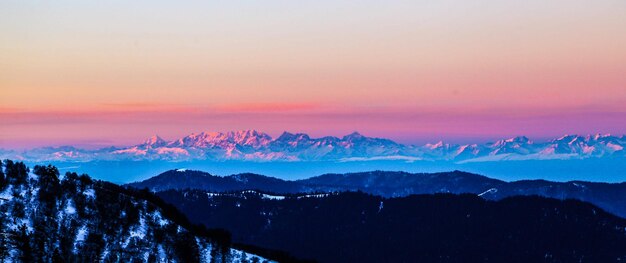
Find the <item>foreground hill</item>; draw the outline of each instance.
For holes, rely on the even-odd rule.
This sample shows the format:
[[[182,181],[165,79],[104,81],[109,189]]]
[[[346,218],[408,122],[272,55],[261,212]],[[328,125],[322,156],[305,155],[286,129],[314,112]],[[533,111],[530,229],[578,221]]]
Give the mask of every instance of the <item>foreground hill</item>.
[[[0,262],[208,262],[266,262],[263,258],[233,248],[230,242],[230,234],[223,230],[209,230],[204,227],[192,225],[180,212],[157,197],[147,192],[129,190],[107,182],[91,180],[88,176],[68,173],[60,179],[57,168],[50,166],[35,166],[32,172],[22,163],[8,160],[0,163]]]
[[[567,182],[553,182],[541,180],[531,180],[507,182],[469,173],[457,171],[440,173],[412,173],[379,171],[360,173],[338,174],[327,174],[303,180],[290,181],[254,174],[240,174],[222,177],[209,174],[204,172],[187,170],[171,170],[144,181],[128,184],[139,189],[147,188],[153,191],[162,191],[172,189],[197,189],[212,192],[251,190],[281,194],[306,193],[326,193],[348,191],[360,191],[385,197],[400,197],[416,194],[451,193],[459,194],[464,193],[472,193],[491,200],[498,200],[508,197],[520,195],[536,195],[560,199],[576,199],[592,203],[612,213],[626,218],[626,183],[612,184],[577,181]]]
[[[626,260],[626,220],[612,215],[593,205],[578,201],[549,199],[535,196],[506,198],[499,201],[489,201],[474,195],[456,195],[448,194],[422,195],[394,198],[384,198],[362,193],[350,192],[335,194],[278,196],[248,191],[217,194],[199,190],[168,190],[156,194],[177,207],[195,223],[201,223],[208,227],[218,227],[227,229],[232,232],[234,241],[284,250],[300,258],[316,259],[320,262],[621,262]]]

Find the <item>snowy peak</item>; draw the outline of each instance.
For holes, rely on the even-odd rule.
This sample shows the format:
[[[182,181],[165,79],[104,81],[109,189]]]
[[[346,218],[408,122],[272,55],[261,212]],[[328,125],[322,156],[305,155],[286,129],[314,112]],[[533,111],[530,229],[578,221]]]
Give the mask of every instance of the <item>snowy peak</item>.
[[[297,133],[295,134],[284,131],[276,140],[277,141],[284,142],[303,141],[308,141],[312,139],[309,136],[309,135],[302,133]]]
[[[530,154],[533,150],[532,146],[533,142],[528,139],[527,137],[523,136],[516,137],[504,140],[500,140],[496,142],[490,147],[491,149],[490,155],[507,154]]]
[[[547,147],[547,148],[555,153],[572,154],[583,156],[592,156],[596,157],[607,156],[611,156],[616,153],[623,152],[624,146],[626,146],[626,141],[618,137],[607,134],[597,134],[595,135],[580,136],[578,135],[568,135],[551,141]]]
[[[436,143],[433,144],[429,143],[425,144],[424,147],[432,150],[437,149],[443,148],[447,148],[451,145],[447,144],[446,144],[441,140]]]
[[[315,143],[307,134],[301,133],[294,134],[285,131],[275,140],[271,142],[271,149],[278,151],[292,150],[298,148],[305,148],[310,146]]]
[[[364,136],[358,132],[355,131],[355,132],[349,134],[343,137],[342,140],[347,141],[352,140],[356,140],[365,138],[365,136]]]
[[[157,135],[153,135],[145,140],[141,145],[146,147],[155,148],[164,146],[168,143],[167,142]]]
[[[241,131],[237,131],[233,132],[233,131],[227,133],[226,136],[228,140],[239,145],[243,145],[255,147],[255,148],[269,144],[272,140],[271,136],[265,133],[259,132],[255,130],[243,130]]]
[[[341,140],[344,145],[349,145],[356,148],[363,147],[373,147],[394,148],[404,148],[404,146],[397,143],[393,141],[388,139],[369,137],[364,136],[358,132],[354,132],[350,134],[345,136]]]
[[[194,133],[179,139],[170,144],[171,146],[194,147],[209,147],[215,144],[215,142],[220,140],[224,137],[222,133],[214,132],[202,132],[198,134]]]
[[[529,144],[533,144],[531,140],[525,136],[518,136],[516,137],[497,141],[494,143],[494,147],[498,147],[516,145],[520,146]]]
[[[531,144],[533,143],[530,139],[525,136],[517,136],[517,137],[510,139],[507,140],[507,142],[511,142],[521,144]]]
[[[597,133],[597,134],[593,136],[594,140],[596,140],[596,141],[601,139],[604,138],[608,138],[612,136],[609,134],[603,134]]]
[[[268,134],[259,132],[255,130],[243,130],[241,131],[232,131],[224,133],[220,132],[202,132],[198,134],[193,133],[187,136],[170,143],[173,146],[180,147],[178,146],[201,148],[214,148],[218,147],[225,148],[232,148],[237,145],[244,146],[250,146],[255,148],[269,144],[273,140]]]

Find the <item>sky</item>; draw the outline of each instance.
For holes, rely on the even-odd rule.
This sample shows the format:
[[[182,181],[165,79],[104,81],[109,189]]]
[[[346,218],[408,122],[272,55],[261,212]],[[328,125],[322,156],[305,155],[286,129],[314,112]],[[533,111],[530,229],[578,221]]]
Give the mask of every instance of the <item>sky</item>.
[[[538,139],[556,137],[566,134],[626,134],[626,0],[580,1],[576,0],[440,1],[287,1],[54,1],[4,0],[0,3],[0,148],[18,148],[70,144],[88,147],[134,144],[153,134],[172,140],[193,132],[256,129],[277,136],[283,131],[306,132],[314,136],[331,135],[340,136],[357,130],[367,136],[385,137],[406,143],[422,143],[443,140],[450,142],[479,142],[520,135]]]

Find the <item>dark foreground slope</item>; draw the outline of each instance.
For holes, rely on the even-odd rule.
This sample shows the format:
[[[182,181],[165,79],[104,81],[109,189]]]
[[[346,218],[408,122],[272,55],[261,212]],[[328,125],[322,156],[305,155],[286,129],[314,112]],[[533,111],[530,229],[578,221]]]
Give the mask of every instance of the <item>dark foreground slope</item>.
[[[263,246],[287,251],[298,257],[313,259],[323,262],[618,262],[626,260],[626,221],[590,204],[573,200],[560,200],[531,196],[506,198],[499,201],[488,201],[474,195],[454,195],[450,194],[420,195],[387,199],[363,193],[353,192],[334,194],[323,197],[288,197],[278,200],[253,192],[221,194],[208,194],[203,191],[184,191],[170,190],[157,193],[161,198],[175,205],[193,221],[211,227],[225,228],[232,232],[234,241]]]
[[[58,169],[52,166],[35,166],[32,172],[22,163],[6,160],[0,164],[0,262],[204,262],[265,262],[263,258],[233,248],[230,241],[230,234],[224,230],[213,230],[191,224],[176,208],[163,202],[160,198],[146,191],[129,190],[113,184],[101,181],[94,181],[87,176],[68,173],[60,179]]]
[[[144,181],[130,184],[129,185],[140,189],[147,188],[153,191],[161,191],[171,189],[196,189],[214,192],[250,190],[251,189],[280,194],[299,193],[359,191],[386,197],[400,197],[415,194],[450,193],[460,194],[465,193],[479,194],[484,198],[492,200],[498,200],[508,197],[522,195],[537,195],[559,199],[576,199],[592,203],[612,213],[626,218],[626,183],[613,184],[577,181],[567,182],[554,182],[542,180],[531,180],[508,182],[494,179],[479,175],[459,171],[436,173],[414,173],[381,171],[341,174],[327,174],[303,180],[290,181],[254,174],[240,174],[222,177],[198,171],[181,171],[171,170]]]

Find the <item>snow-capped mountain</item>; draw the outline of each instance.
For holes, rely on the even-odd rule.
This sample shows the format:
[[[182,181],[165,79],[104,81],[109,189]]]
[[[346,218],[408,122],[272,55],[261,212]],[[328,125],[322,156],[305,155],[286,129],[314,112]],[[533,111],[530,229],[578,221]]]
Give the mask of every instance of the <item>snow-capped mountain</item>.
[[[486,145],[490,148],[490,155],[505,154],[509,153],[512,154],[520,154],[524,155],[533,152],[533,146],[534,146],[533,142],[524,136],[519,136],[514,138],[504,140],[500,140],[490,145]]]
[[[566,135],[558,139],[552,140],[544,150],[547,153],[569,154],[573,154],[585,156],[600,156],[624,153],[624,142],[625,144],[624,136],[621,138],[608,135],[599,135],[589,136]]]
[[[149,138],[145,140],[141,146],[148,148],[156,148],[165,146],[167,143],[167,142],[157,135],[154,135]]]
[[[253,130],[193,133],[187,136],[168,142],[155,134],[139,144],[127,147],[113,147],[96,150],[79,149],[71,146],[38,148],[25,151],[0,150],[0,157],[33,161],[80,161],[103,160],[166,160],[171,161],[204,160],[295,161],[393,160],[427,160],[463,162],[519,160],[572,159],[626,157],[626,136],[596,135],[579,136],[575,135],[567,135],[560,138],[541,142],[535,142],[524,136],[515,137],[482,144],[449,144],[444,142],[430,143],[420,146],[401,144],[388,139],[367,137],[357,132],[341,137],[327,136],[313,139],[307,134],[285,132],[275,139],[265,133]]]
[[[180,139],[167,143],[168,147],[182,147],[205,148],[218,148],[230,150],[248,147],[256,149],[268,145],[273,139],[267,134],[253,130],[245,130],[243,131],[232,131],[224,133],[218,132],[202,132],[198,134],[193,133]]]

